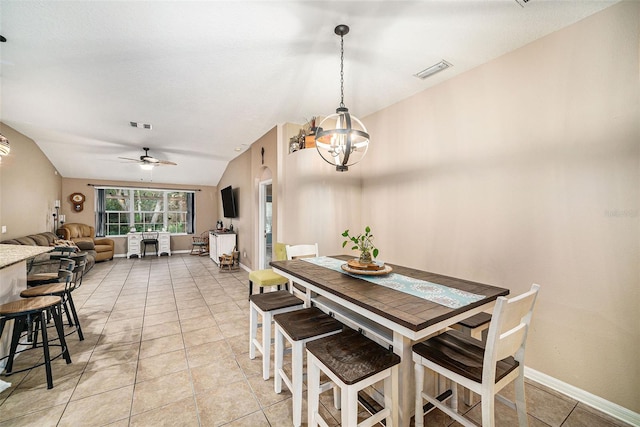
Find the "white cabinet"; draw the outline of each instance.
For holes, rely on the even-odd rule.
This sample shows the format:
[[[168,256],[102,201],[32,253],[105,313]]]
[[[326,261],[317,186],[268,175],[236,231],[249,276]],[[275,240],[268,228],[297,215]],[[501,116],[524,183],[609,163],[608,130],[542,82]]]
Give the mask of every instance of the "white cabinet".
[[[221,233],[210,231],[209,236],[209,249],[210,257],[215,263],[219,265],[219,258],[224,254],[231,254],[236,246],[236,233]]]
[[[127,234],[127,259],[134,255],[140,257],[143,251],[142,244],[142,232],[131,232]],[[157,255],[159,256],[164,253],[171,255],[170,244],[170,232],[159,232],[158,237],[158,251]],[[147,248],[153,251],[156,248]]]

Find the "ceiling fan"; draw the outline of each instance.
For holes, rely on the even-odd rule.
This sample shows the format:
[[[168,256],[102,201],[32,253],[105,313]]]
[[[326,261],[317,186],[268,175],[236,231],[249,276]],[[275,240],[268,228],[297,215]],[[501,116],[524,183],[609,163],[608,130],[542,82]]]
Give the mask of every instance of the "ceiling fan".
[[[152,169],[156,166],[167,165],[177,165],[176,163],[169,161],[165,160],[161,160],[148,155],[149,147],[143,147],[145,154],[139,157],[139,159],[135,159],[123,157],[117,157],[121,159],[139,163],[142,169],[148,170]]]

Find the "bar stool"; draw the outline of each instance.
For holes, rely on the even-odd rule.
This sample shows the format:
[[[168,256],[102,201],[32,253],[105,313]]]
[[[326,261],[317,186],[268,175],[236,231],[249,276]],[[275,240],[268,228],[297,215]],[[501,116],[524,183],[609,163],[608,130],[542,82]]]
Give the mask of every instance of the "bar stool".
[[[255,359],[256,355],[256,349],[263,355],[263,379],[267,381],[270,377],[271,330],[271,326],[274,315],[300,309],[303,307],[303,301],[284,290],[260,294],[255,294],[250,296],[250,328],[249,345],[250,343],[249,355],[250,359]],[[257,338],[257,330],[260,325],[262,326],[262,343]],[[258,314],[262,319],[262,323],[258,324]]]
[[[308,397],[308,426],[314,427],[321,423],[326,426],[326,422],[319,413],[320,383],[321,372],[327,375],[341,391],[341,425],[362,427],[374,425],[386,419],[386,427],[398,426],[398,367],[400,357],[354,330],[344,328],[343,332],[307,343]],[[384,408],[358,425],[358,392],[384,379]]]
[[[279,394],[282,390],[282,381],[288,387],[292,394],[293,418],[293,423],[296,427],[301,426],[302,418],[302,407],[304,348],[307,342],[335,334],[342,330],[343,325],[332,317],[315,306],[286,313],[274,315],[275,328],[274,373],[274,391]],[[285,351],[285,338],[291,344],[292,360],[292,366],[291,379],[287,376],[283,368],[283,359]]]
[[[34,298],[46,296],[55,296],[61,298],[63,307],[69,306],[69,309],[65,310],[70,326],[73,326],[75,320],[75,327],[80,341],[84,340],[83,334],[79,319],[72,296],[72,292],[74,288],[73,278],[75,273],[76,264],[73,260],[69,260],[68,266],[69,270],[60,270],[60,274],[64,282],[35,286],[22,291],[19,295],[23,298]],[[46,328],[46,324],[43,322],[42,328]],[[77,267],[84,269],[84,264]],[[72,315],[73,321],[71,319]]]
[[[14,320],[13,330],[9,355],[5,356],[1,360],[7,359],[5,370],[5,376],[21,372],[45,365],[48,390],[54,387],[51,368],[51,361],[63,355],[67,364],[72,363],[65,340],[61,314],[61,298],[56,296],[45,296],[35,298],[23,299],[0,305],[0,338],[8,320]],[[38,347],[37,342],[37,333],[34,337],[32,347],[21,350],[17,350],[21,335],[33,320],[42,324],[42,346],[44,355],[44,361],[27,368],[12,372],[14,357],[18,354]],[[58,338],[49,339],[45,325],[46,321],[46,313],[50,313],[54,320]],[[50,346],[61,346],[61,353],[51,358],[49,349]],[[50,344],[54,340],[59,340],[59,344]]]

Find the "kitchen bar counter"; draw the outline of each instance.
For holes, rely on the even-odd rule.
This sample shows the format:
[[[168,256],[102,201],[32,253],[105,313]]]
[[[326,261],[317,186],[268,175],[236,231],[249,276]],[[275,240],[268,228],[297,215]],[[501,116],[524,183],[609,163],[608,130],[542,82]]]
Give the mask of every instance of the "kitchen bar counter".
[[[20,245],[0,244],[0,270],[38,255],[52,251],[54,247],[38,246]]]

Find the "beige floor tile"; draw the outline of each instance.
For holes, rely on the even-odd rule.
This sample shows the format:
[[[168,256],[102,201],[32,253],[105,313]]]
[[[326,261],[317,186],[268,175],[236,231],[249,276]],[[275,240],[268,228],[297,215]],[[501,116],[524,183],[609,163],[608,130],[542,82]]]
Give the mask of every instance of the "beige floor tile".
[[[183,334],[176,334],[168,336],[141,342],[140,353],[140,359],[153,356],[164,353],[184,349]]]
[[[143,317],[137,317],[135,318],[129,318],[121,320],[108,320],[103,329],[102,334],[106,335],[122,333],[130,331],[133,332],[141,329],[143,324]]]
[[[198,346],[188,347],[186,350],[189,367],[192,369],[196,367],[216,363],[221,359],[234,358],[234,354],[226,341],[218,341],[220,342],[206,343]]]
[[[148,315],[145,315],[144,320],[144,326],[150,326],[172,322],[179,320],[177,311],[170,311],[164,313]]]
[[[262,411],[257,411],[251,414],[250,414],[226,424],[226,426],[233,427],[270,427],[271,425]]]
[[[207,392],[196,395],[196,399],[201,422],[202,425],[211,426],[218,426],[236,420],[260,410],[259,405],[249,386],[245,381],[234,383],[233,393],[229,393],[227,388],[223,388],[213,389]]]
[[[625,427],[629,425],[598,412],[583,404],[578,404],[576,408],[571,413],[567,419],[562,425],[562,427],[590,427],[594,426],[603,427]]]
[[[178,320],[154,325],[149,325],[145,324],[143,327],[142,336],[142,340],[144,341],[181,333],[182,331],[181,324]]]
[[[214,326],[206,329],[201,329],[193,331],[184,332],[183,334],[185,346],[188,347],[192,347],[200,345],[207,343],[220,341],[224,339],[224,337],[222,333],[218,327]]]
[[[193,317],[186,319],[181,318],[180,323],[182,332],[188,332],[197,330],[202,329],[206,329],[211,328],[217,326],[217,325],[213,318],[210,314],[208,314],[203,316]]]
[[[139,344],[141,340],[142,328],[138,329],[115,333],[103,333],[100,338],[97,345],[96,350],[114,350],[123,346],[127,346],[133,344]]]
[[[239,367],[234,358],[222,358],[211,364],[190,368],[193,380],[195,393],[201,393],[213,389],[223,390],[240,381],[246,381],[242,371]]]
[[[59,427],[96,426],[101,426],[128,418],[130,414],[131,404],[131,398],[134,386],[130,385],[70,402],[63,415],[58,425]]]
[[[184,350],[178,350],[173,352],[165,353],[155,356],[139,360],[137,373],[136,382],[146,381],[151,379],[156,378],[176,372],[182,371],[187,369],[187,362],[186,355]]]
[[[50,408],[58,405],[65,404],[69,401],[76,385],[78,381],[57,381],[54,377],[54,388],[49,391],[46,387],[46,380],[39,386],[22,389],[19,387],[13,390],[0,407],[0,421],[4,421]]]
[[[132,411],[132,415],[140,414],[147,411],[184,399],[189,396],[193,396],[191,381],[188,370],[183,371],[166,375],[136,384],[133,398]]]
[[[198,426],[197,408],[193,397],[189,397],[166,405],[155,409],[132,416],[129,425],[131,427],[164,426]]]
[[[209,308],[206,304],[202,303],[202,305],[198,307],[184,308],[180,308],[178,312],[179,312],[179,317],[181,321],[187,320],[200,317],[211,316],[211,312]]]
[[[131,362],[112,366],[101,369],[98,371],[85,371],[82,376],[74,392],[71,400],[73,401],[127,386],[134,384],[137,366],[137,362]]]
[[[29,427],[33,426],[44,427],[56,427],[66,407],[66,404],[62,404],[26,415],[8,420],[0,423],[0,427]]]
[[[175,311],[177,311],[177,306],[173,301],[167,303],[151,306],[146,307],[144,311],[145,318],[147,316]]]

